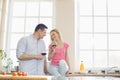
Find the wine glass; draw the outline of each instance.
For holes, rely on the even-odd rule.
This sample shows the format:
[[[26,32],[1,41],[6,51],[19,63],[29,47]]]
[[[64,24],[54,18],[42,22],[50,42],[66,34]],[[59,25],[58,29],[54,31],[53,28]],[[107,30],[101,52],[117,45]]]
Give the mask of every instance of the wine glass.
[[[55,48],[57,46],[55,41],[52,42],[52,47]]]
[[[56,44],[53,44],[52,47],[56,47]]]
[[[47,54],[45,50],[43,50],[41,54],[44,56]]]

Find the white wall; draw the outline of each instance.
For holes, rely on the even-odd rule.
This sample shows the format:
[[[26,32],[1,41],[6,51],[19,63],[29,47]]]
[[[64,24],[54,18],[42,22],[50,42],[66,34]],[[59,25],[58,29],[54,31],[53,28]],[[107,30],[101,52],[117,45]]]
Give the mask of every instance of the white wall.
[[[69,53],[69,57],[72,71],[73,69],[74,71],[74,58],[75,54],[74,56],[75,52],[74,54],[75,50],[75,46],[74,41],[75,41],[74,34],[75,36],[74,27],[74,0],[56,0],[56,7],[55,11],[56,15],[56,20],[55,18],[56,22],[56,26],[59,31],[60,29],[60,31],[62,35],[63,40],[68,43],[70,47],[69,48],[69,52],[68,50]]]

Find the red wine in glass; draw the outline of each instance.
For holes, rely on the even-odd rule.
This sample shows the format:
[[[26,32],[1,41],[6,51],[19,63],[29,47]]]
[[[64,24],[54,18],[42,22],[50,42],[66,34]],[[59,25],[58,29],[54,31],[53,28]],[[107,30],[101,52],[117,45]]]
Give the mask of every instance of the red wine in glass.
[[[47,54],[45,53],[40,53],[44,56]]]
[[[53,44],[52,47],[56,47],[56,44]]]

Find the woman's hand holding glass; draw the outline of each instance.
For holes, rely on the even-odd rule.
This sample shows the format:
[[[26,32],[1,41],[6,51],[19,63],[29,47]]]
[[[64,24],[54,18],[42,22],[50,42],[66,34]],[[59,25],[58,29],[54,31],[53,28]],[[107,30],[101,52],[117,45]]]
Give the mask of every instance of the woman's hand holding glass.
[[[57,45],[55,41],[53,41],[50,45],[50,52],[54,52],[55,49]]]
[[[49,51],[48,60],[51,60],[54,55],[54,53],[56,46],[57,46],[55,42],[52,42],[49,46]]]

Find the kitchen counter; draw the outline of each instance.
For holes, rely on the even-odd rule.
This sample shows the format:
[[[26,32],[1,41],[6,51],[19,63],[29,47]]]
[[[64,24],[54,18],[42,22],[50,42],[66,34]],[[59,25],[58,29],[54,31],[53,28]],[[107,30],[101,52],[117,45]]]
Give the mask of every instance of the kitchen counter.
[[[109,75],[96,74],[98,75],[94,74],[69,74],[66,78],[66,80],[120,80],[120,78],[118,77],[111,77],[111,75],[107,76]],[[19,76],[5,75],[0,75],[0,80],[54,80],[52,78],[54,77],[52,76],[47,76],[49,75],[45,76],[34,76],[36,75],[32,76],[33,75],[29,76],[31,75],[25,76]],[[115,76],[116,76],[116,75],[115,74]],[[118,75],[117,74],[117,76],[118,76]]]
[[[73,76],[109,76],[116,77],[120,77],[120,74],[118,73],[109,74],[99,73],[84,73],[76,72],[74,73],[65,75],[69,77],[71,76],[75,77]]]
[[[116,74],[109,74],[97,73],[99,74],[91,73],[86,73],[74,72],[74,73],[66,75],[67,77],[67,79],[65,80],[120,80],[120,74],[114,73]],[[4,75],[0,75],[0,80],[52,80],[52,78],[53,76],[46,75],[44,76],[28,75],[29,76],[12,76],[11,74],[8,74]]]
[[[18,76],[6,75],[0,75],[0,80],[48,80],[46,76],[31,76],[33,75],[29,76]]]
[[[101,77],[99,76],[100,77],[96,76],[98,77],[93,76],[95,77],[91,76],[78,76],[80,77],[76,76],[78,77],[70,77],[66,80],[120,80],[120,78],[116,77]]]

